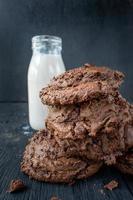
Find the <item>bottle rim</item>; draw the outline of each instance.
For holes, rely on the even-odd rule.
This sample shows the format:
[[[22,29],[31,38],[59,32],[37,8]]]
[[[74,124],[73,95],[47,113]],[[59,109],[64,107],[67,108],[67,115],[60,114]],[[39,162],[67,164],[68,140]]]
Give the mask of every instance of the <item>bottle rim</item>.
[[[49,42],[47,41],[51,42],[55,42],[62,43],[62,39],[60,37],[52,35],[36,35],[32,37],[32,43],[39,43],[37,42],[41,43],[39,42],[46,42],[44,41]]]

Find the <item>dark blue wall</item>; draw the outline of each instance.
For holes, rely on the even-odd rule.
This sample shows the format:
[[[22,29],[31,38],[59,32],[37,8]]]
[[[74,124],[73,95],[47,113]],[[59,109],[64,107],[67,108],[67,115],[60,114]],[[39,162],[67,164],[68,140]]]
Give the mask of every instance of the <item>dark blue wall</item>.
[[[32,35],[47,34],[57,35],[63,38],[63,55],[64,61],[68,69],[86,62],[95,63],[98,65],[108,65],[113,68],[121,70],[127,74],[125,83],[122,87],[123,94],[131,101],[133,101],[133,1],[131,0],[72,0],[0,0],[0,101],[27,101],[27,71],[31,56],[31,39]]]

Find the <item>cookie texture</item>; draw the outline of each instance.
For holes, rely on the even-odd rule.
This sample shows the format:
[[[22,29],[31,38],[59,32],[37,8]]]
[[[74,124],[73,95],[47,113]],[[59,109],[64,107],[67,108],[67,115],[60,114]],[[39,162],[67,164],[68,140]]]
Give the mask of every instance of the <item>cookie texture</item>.
[[[128,126],[126,126],[125,131],[125,135],[126,147],[125,151],[121,157],[120,155],[117,159],[116,164],[115,166],[122,172],[126,174],[128,174],[133,175],[133,105],[131,105],[131,111],[132,119],[132,123]]]
[[[102,159],[108,164],[114,164],[118,155],[122,155],[126,148],[126,142],[125,139],[127,132],[125,132],[128,127],[128,130],[132,122],[131,107],[129,103],[123,98],[118,93],[116,97],[111,96],[98,100],[93,100],[93,101],[75,105],[59,106],[49,107],[49,114],[46,120],[46,126],[48,130],[52,133],[58,142],[61,147],[65,149],[68,154],[72,155],[77,153],[90,159],[98,160]],[[130,143],[130,140],[128,136],[129,141],[127,143]]]
[[[133,149],[132,149],[126,153],[124,153],[126,154],[122,156],[117,159],[116,167],[122,172],[126,174],[130,174],[133,175]]]
[[[96,173],[102,165],[102,162],[101,162],[90,160],[85,159],[77,155],[78,156],[72,157],[66,156],[64,150],[60,147],[56,141],[47,131],[43,130],[35,134],[31,139],[29,143],[26,147],[26,149],[24,153],[23,161],[21,164],[21,170],[30,176],[30,177],[40,181],[53,182],[64,182],[69,183],[74,181],[77,179],[86,178]]]
[[[40,97],[43,104],[52,105],[61,105],[72,104],[87,101],[89,101],[96,98],[100,98],[109,94],[113,94],[119,87],[122,81],[124,76],[123,73],[122,73],[118,71],[112,70],[106,67],[97,67],[93,65],[87,64],[86,64],[82,67],[76,68],[68,71],[54,78],[48,86],[48,87],[43,88],[40,93]]]

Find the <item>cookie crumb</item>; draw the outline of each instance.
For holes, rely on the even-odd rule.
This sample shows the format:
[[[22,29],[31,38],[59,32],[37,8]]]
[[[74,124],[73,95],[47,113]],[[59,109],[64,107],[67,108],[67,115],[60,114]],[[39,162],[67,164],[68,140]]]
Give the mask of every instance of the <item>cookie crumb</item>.
[[[102,188],[100,191],[101,194],[104,194],[104,192]]]
[[[52,196],[50,200],[61,200],[59,199],[55,196],[53,196],[53,198]]]
[[[118,187],[118,182],[114,180],[110,181],[108,184],[104,185],[104,188],[110,190],[111,191],[116,188]]]
[[[72,181],[67,185],[71,186],[75,184],[75,180]]]
[[[105,193],[103,189],[101,189],[97,191],[101,193],[101,195],[105,196]]]
[[[14,180],[13,179],[10,183],[9,187],[8,192],[10,192],[10,193],[22,190],[24,190],[26,187],[23,182],[22,180],[18,179]]]

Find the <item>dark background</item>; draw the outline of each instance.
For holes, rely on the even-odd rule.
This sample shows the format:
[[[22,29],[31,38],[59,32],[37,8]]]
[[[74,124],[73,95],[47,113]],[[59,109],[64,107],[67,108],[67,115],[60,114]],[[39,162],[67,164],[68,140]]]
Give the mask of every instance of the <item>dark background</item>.
[[[87,62],[99,65],[107,65],[113,68],[121,70],[126,73],[126,80],[122,87],[122,92],[125,97],[133,103],[133,24],[133,0],[0,0],[0,101],[5,102],[16,102],[18,101],[23,102],[27,101],[27,71],[32,53],[31,48],[31,37],[35,35],[46,34],[56,35],[62,37],[63,41],[63,57],[67,69],[77,66]]]

